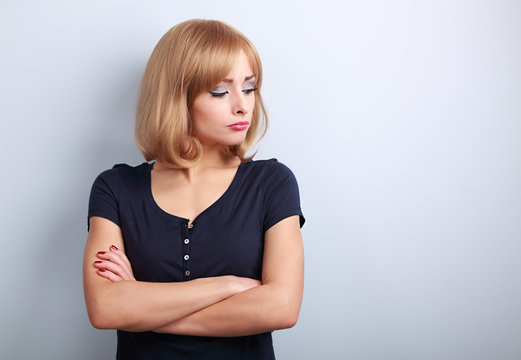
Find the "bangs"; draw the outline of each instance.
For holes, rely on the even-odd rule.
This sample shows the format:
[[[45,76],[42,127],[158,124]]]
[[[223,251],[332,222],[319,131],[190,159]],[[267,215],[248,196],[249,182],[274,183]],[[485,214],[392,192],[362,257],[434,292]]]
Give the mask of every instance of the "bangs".
[[[196,59],[193,69],[191,78],[188,84],[188,105],[191,106],[193,99],[202,92],[211,90],[216,85],[228,76],[228,75],[238,60],[241,49],[246,54],[257,82],[260,76],[258,57],[253,47],[248,40],[232,29],[211,23],[205,24],[204,35],[199,38],[201,42],[196,46],[200,52],[194,59]]]

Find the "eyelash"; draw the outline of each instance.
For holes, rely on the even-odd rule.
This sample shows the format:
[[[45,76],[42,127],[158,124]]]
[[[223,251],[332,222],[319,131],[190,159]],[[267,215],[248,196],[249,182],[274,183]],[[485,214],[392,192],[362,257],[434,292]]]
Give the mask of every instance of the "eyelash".
[[[210,91],[210,94],[215,97],[222,97],[230,92],[227,91],[223,92],[216,92]],[[257,88],[252,88],[248,89],[243,89],[242,91],[247,95],[257,90]]]

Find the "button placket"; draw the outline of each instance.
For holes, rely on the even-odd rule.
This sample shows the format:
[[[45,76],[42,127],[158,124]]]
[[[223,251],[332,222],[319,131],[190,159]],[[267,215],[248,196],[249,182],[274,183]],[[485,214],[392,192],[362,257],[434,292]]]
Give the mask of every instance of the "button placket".
[[[193,228],[193,224],[188,224],[188,221],[184,226],[185,230],[183,240],[183,244],[182,249],[183,247],[183,270],[184,280],[191,280],[190,257],[191,245],[190,247],[191,239],[191,229]]]

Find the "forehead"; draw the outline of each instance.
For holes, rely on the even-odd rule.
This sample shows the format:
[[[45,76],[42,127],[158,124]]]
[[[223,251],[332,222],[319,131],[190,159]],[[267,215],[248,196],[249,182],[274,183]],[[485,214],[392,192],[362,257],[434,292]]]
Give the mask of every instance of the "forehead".
[[[226,82],[231,81],[243,81],[255,74],[254,74],[250,60],[245,52],[241,50],[237,57],[235,62],[226,77],[226,78],[222,80]]]

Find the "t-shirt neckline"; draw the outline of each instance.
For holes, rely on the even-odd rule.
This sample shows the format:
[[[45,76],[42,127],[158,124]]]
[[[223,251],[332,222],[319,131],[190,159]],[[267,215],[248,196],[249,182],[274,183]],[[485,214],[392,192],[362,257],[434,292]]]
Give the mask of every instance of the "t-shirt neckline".
[[[203,219],[209,216],[217,209],[222,207],[230,196],[238,186],[242,178],[245,163],[241,162],[238,167],[231,183],[222,195],[213,203],[195,217],[191,222],[192,226],[198,223]],[[184,222],[187,224],[190,222],[190,219],[186,218],[167,212],[158,205],[153,196],[151,186],[151,172],[154,162],[150,163],[146,163],[145,179],[147,198],[148,202],[163,216],[169,219]]]

